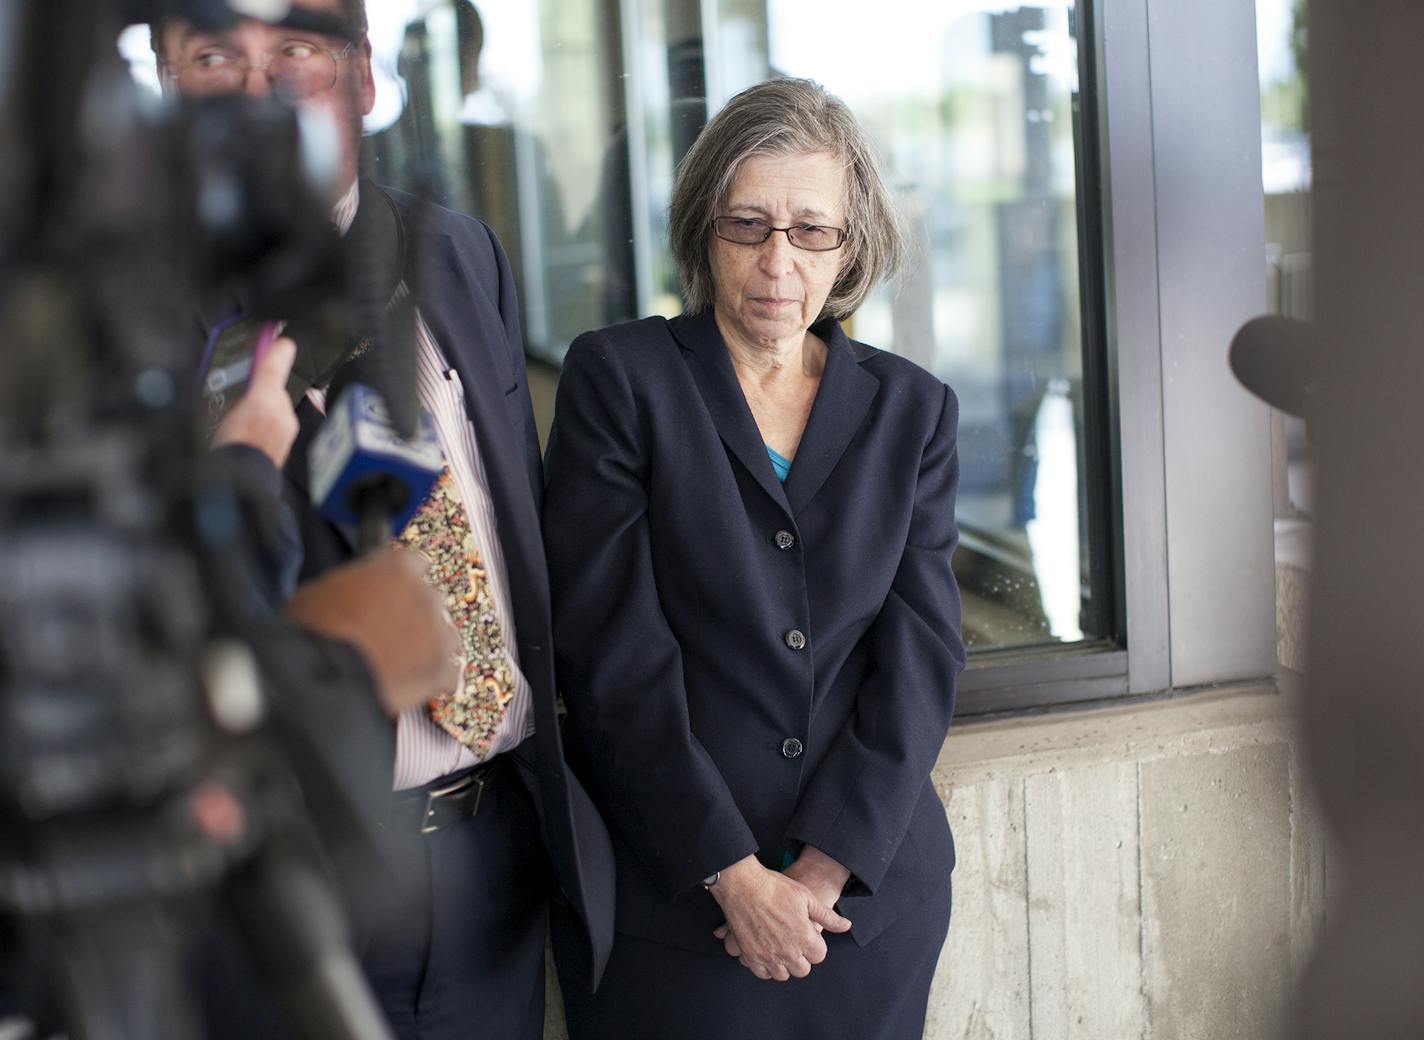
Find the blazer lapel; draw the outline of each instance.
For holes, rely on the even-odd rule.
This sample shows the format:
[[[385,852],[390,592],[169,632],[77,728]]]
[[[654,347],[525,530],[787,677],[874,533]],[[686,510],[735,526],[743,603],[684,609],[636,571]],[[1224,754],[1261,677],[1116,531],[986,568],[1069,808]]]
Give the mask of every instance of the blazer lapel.
[[[696,315],[682,315],[670,321],[670,327],[677,341],[687,349],[688,365],[701,395],[722,440],[763,490],[790,515],[791,509],[786,492],[777,478],[764,444],[734,370],[724,342],[716,326],[711,309]]]
[[[785,493],[793,514],[799,514],[822,487],[860,427],[879,388],[879,380],[863,368],[860,362],[873,353],[870,349],[851,342],[835,319],[827,319],[811,327],[828,345],[826,364],[819,389],[785,484]]]

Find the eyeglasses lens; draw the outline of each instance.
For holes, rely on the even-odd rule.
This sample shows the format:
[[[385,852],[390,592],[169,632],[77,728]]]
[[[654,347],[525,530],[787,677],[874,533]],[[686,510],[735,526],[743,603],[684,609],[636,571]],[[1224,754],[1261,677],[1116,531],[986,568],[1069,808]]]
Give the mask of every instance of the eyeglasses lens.
[[[250,66],[235,54],[208,54],[189,64],[178,77],[180,87],[187,92],[197,94],[229,93],[243,89],[249,70],[263,70],[271,82],[291,96],[304,98],[327,89],[336,82],[336,62],[327,51],[316,48],[307,48],[296,52],[278,54],[265,66]]]
[[[722,217],[714,220],[714,231],[720,237],[735,244],[754,245],[764,242],[775,231],[784,231],[793,245],[809,251],[827,251],[837,248],[844,240],[845,232],[840,228],[807,225],[790,227],[786,229],[775,228],[762,221],[748,218]]]

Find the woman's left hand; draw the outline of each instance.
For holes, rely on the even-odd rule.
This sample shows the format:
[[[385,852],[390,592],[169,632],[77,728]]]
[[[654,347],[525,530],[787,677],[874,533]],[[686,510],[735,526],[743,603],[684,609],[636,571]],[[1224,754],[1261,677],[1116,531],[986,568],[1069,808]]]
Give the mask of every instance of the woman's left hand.
[[[759,978],[786,981],[793,977],[804,977],[826,957],[826,946],[821,934],[828,929],[834,932],[848,931],[853,924],[819,901],[805,886],[781,873],[764,868],[752,855],[722,870],[717,881],[708,890],[726,915],[726,922],[713,932],[729,953]]]
[[[833,908],[839,899],[850,876],[850,871],[837,861],[816,847],[807,845],[792,864],[785,868],[784,874],[809,888],[824,905]]]
[[[804,885],[824,906],[833,908],[839,899],[850,876],[850,871],[836,860],[813,846],[806,846],[796,860],[782,871],[783,875]],[[742,958],[742,951],[736,936],[726,923],[714,931],[715,937],[723,941],[729,955]],[[817,930],[822,930],[818,923]]]

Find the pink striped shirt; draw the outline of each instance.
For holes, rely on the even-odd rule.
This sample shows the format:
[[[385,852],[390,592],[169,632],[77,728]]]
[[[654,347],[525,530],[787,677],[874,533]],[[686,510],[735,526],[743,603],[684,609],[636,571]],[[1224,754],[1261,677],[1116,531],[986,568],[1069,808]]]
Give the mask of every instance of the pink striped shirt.
[[[532,734],[534,727],[530,688],[519,664],[512,601],[496,517],[474,429],[467,416],[463,386],[456,370],[450,367],[422,316],[416,311],[416,373],[419,400],[434,419],[440,446],[465,509],[470,529],[488,565],[486,571],[515,679],[515,692],[486,759],[512,748]],[[397,790],[420,786],[483,760],[435,724],[424,707],[409,708],[399,716],[393,788]],[[333,211],[333,220],[344,235],[352,223],[359,200],[358,183],[354,183]],[[324,412],[325,391],[312,389],[307,396]]]

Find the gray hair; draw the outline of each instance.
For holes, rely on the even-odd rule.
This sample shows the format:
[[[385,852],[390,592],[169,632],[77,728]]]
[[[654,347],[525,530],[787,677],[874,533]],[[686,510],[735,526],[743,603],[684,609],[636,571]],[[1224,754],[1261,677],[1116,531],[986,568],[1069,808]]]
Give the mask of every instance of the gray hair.
[[[778,78],[751,87],[734,96],[704,128],[680,164],[669,213],[671,249],[682,278],[686,307],[692,314],[708,309],[715,297],[709,252],[713,223],[744,163],[753,156],[792,156],[829,153],[842,162],[846,171],[845,211],[849,235],[843,248],[849,251],[820,315],[843,319],[853,313],[880,281],[894,273],[905,261],[905,241],[875,153],[846,104],[809,79]]]

